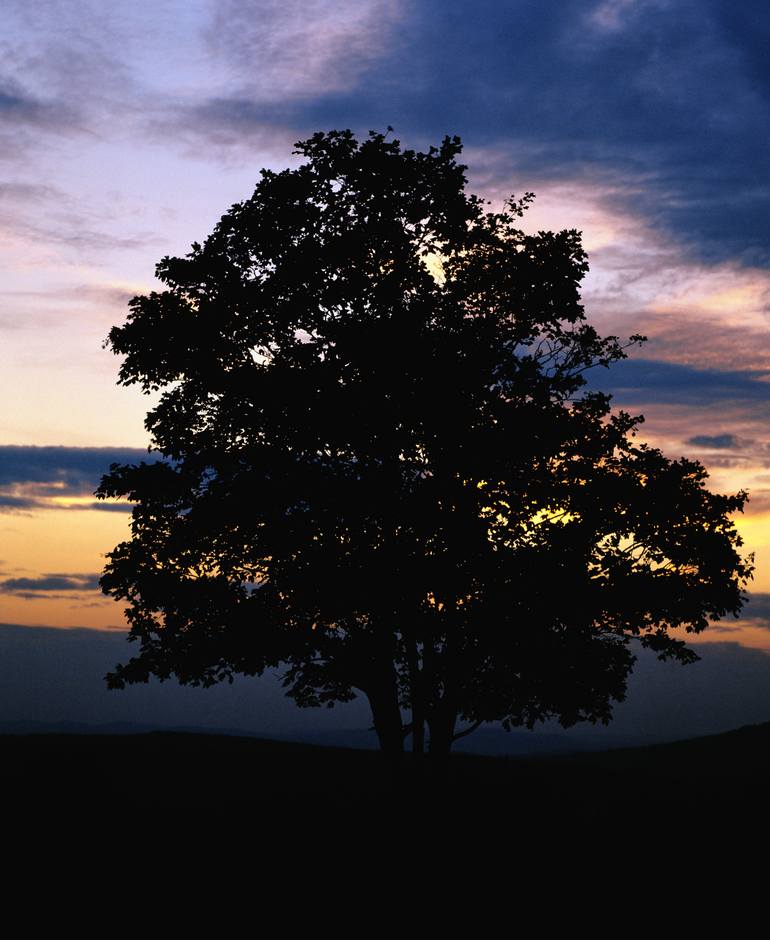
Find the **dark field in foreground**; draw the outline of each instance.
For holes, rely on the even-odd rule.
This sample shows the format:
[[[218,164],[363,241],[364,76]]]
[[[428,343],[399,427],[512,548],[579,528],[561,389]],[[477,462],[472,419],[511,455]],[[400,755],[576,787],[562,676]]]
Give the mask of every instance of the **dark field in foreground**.
[[[136,813],[217,813],[274,827],[313,819],[374,821],[405,812],[442,824],[450,818],[472,823],[481,820],[530,832],[567,823],[626,828],[630,822],[670,821],[672,826],[741,823],[744,828],[766,820],[770,778],[770,724],[749,726],[730,733],[671,744],[590,754],[534,759],[513,759],[453,756],[445,781],[412,773],[409,754],[405,761],[407,770],[396,783],[379,753],[223,736],[171,733],[124,735],[7,735],[0,737],[1,793],[7,819],[74,818],[96,814],[108,820],[128,820]]]

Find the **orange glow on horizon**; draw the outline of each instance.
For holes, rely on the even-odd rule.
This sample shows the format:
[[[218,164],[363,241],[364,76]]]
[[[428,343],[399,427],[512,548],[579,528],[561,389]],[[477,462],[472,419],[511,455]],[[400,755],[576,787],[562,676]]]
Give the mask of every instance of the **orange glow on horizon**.
[[[0,515],[0,541],[2,557],[2,579],[37,578],[54,574],[71,575],[101,575],[105,562],[105,554],[130,535],[128,514],[89,509],[77,510],[61,508],[32,512]],[[35,597],[26,597],[7,592],[0,593],[0,622],[63,627],[125,628],[122,608],[98,590],[84,591],[52,591],[25,591]],[[83,502],[92,503],[94,498],[83,498]]]

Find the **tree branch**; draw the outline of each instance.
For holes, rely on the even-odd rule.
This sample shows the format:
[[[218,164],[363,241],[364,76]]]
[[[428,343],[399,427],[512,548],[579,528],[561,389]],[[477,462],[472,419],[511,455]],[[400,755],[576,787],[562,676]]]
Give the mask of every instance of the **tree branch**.
[[[482,720],[479,720],[464,730],[454,734],[452,738],[452,743],[465,736],[469,735],[480,727],[483,722]]]

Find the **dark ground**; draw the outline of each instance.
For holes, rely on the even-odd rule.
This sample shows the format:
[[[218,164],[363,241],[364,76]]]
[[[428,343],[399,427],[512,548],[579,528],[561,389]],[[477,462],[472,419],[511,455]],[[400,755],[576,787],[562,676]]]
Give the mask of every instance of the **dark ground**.
[[[770,792],[770,724],[750,726],[725,734],[658,746],[535,759],[452,756],[445,779],[415,772],[407,754],[405,772],[395,781],[379,753],[223,736],[157,732],[131,735],[0,735],[1,778],[0,791],[6,822],[100,818],[108,825],[126,826],[132,819],[163,816],[170,819],[221,818],[279,830],[285,826],[353,824],[353,828],[408,819],[443,829],[457,825],[493,833],[545,834],[571,826],[585,826],[603,833],[643,834],[646,826],[701,830],[705,827],[753,829],[767,821]]]

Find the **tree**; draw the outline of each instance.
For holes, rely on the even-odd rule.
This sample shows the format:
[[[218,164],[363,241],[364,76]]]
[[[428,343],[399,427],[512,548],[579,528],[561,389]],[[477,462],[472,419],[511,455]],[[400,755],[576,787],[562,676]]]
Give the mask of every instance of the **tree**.
[[[419,154],[374,131],[360,143],[350,131],[331,131],[296,144],[302,165],[277,173],[264,170],[251,198],[230,208],[206,241],[183,258],[164,257],[155,270],[165,289],[132,299],[126,323],[111,330],[107,343],[123,358],[119,382],[162,394],[145,421],[161,462],[111,467],[96,495],[133,501],[131,537],[110,552],[101,584],[104,592],[126,602],[131,639],[140,642],[139,654],[106,677],[114,689],[155,676],[203,686],[284,664],[286,691],[302,706],[330,705],[366,694],[383,751],[397,756],[411,734],[413,751],[423,753],[427,725],[431,755],[445,757],[454,739],[484,722],[531,726],[542,719],[607,721],[625,689],[637,644],[684,663],[697,658],[675,631],[700,632],[710,620],[739,612],[752,567],[730,518],[747,497],[711,494],[699,462],[671,459],[634,438],[641,418],[611,411],[609,396],[586,388],[585,371],[624,359],[629,343],[599,335],[586,320],[578,289],[588,264],[578,231],[525,233],[517,227],[531,193],[497,211],[466,191],[458,137]]]

